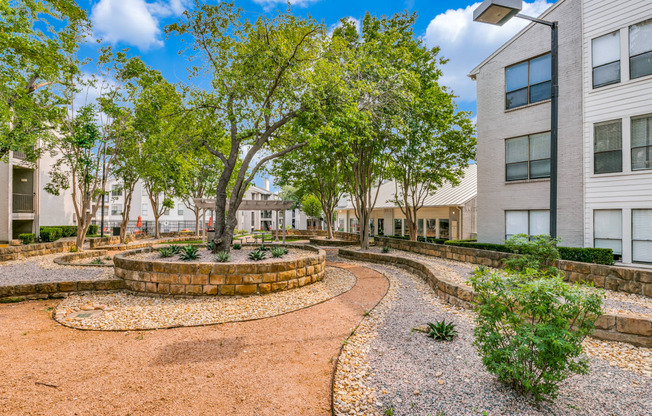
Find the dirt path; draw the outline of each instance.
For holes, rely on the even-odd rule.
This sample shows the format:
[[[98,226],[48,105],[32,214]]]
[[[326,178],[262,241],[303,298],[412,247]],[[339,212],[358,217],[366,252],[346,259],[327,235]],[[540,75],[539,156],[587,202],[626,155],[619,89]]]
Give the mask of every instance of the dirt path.
[[[365,311],[370,309],[385,295],[388,285],[386,278],[377,272],[360,266],[330,264],[348,269],[358,277],[357,285],[347,293],[321,304],[282,316],[254,321],[205,327],[139,332],[83,332],[62,327],[50,319],[47,308],[57,304],[53,301],[0,305],[0,413],[10,415],[295,415],[307,416],[330,414],[330,383],[334,360],[343,341],[362,318]],[[58,386],[49,387],[36,382]]]

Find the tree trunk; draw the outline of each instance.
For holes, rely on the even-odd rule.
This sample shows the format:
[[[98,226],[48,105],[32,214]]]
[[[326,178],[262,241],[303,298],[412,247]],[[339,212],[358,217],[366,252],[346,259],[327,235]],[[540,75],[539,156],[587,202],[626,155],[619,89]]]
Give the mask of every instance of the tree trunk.
[[[154,225],[155,229],[155,233],[154,237],[157,239],[161,238],[160,237],[159,226],[159,222],[160,214],[159,216],[156,212],[155,215],[155,223]]]
[[[326,221],[327,225],[327,239],[333,239],[333,232],[332,225],[331,221]],[[332,219],[332,216],[331,217]]]
[[[125,202],[124,209],[122,215],[122,220],[120,226],[120,244],[125,244],[127,241],[126,235],[129,218],[129,215],[132,201],[133,191],[133,186],[130,192],[125,194]]]
[[[201,234],[199,228],[200,211],[202,211],[198,208],[197,207],[194,211],[195,215],[195,235],[200,236]]]

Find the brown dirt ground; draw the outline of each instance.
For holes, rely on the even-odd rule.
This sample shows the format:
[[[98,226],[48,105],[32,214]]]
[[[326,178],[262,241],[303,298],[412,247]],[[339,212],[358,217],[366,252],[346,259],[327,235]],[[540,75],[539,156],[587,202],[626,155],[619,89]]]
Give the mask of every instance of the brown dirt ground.
[[[194,328],[133,332],[87,332],[62,327],[53,321],[47,308],[55,305],[57,301],[29,302],[0,306],[0,415],[297,415],[306,416],[330,414],[330,384],[334,362],[343,341],[362,318],[365,311],[373,308],[386,292],[388,283],[383,275],[363,267],[343,264],[333,265],[349,269],[359,280],[349,292],[321,304],[281,316],[254,321]],[[49,387],[38,382],[57,386]]]

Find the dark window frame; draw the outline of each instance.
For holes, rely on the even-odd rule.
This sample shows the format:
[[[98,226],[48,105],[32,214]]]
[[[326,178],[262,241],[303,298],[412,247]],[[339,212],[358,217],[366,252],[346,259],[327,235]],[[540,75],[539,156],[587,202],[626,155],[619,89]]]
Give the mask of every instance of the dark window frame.
[[[619,40],[620,38],[620,30],[616,30],[596,37],[591,40],[591,46],[592,80],[592,88],[595,89],[614,84],[621,82],[622,76],[620,65],[621,60],[620,56],[621,54],[619,52],[619,59],[614,61],[610,62],[597,66],[593,67],[593,60],[594,52],[593,41],[602,37],[614,34],[615,33],[619,33]],[[613,81],[608,82],[597,85],[595,83],[595,73],[596,69],[599,69],[613,64],[618,62],[618,79]],[[620,52],[620,45],[619,50]]]
[[[595,175],[611,174],[616,173],[623,173],[623,142],[622,119],[616,119],[614,120],[605,121],[593,124],[593,142],[594,146],[593,155],[593,171]],[[596,151],[596,128],[603,125],[614,124],[619,122],[620,128],[620,139],[621,143],[619,149],[612,150]],[[600,154],[606,154],[609,153],[620,153],[620,170],[615,171],[603,172],[596,172],[596,156]]]
[[[551,79],[533,84],[530,83],[530,69],[531,61],[538,59],[545,56],[551,56],[550,52],[545,53],[517,63],[505,67],[505,110],[512,110],[532,104],[543,102],[550,100],[552,93],[552,81]],[[507,70],[527,62],[528,66],[527,76],[528,76],[527,86],[507,91]],[[547,83],[550,83],[550,96],[541,100],[531,101],[531,91],[532,87],[536,87]],[[508,103],[508,94],[517,92],[527,90],[527,103],[510,107]]]
[[[645,23],[652,25],[652,19],[647,19],[634,24],[633,24],[628,27],[628,44],[629,66],[629,75],[630,79],[636,79],[651,75],[652,75],[652,69],[651,67],[650,72],[645,74],[636,76],[634,77],[632,73],[632,67],[633,69],[632,60],[639,57],[645,55],[650,55],[652,58],[652,45],[650,50],[635,55],[631,55],[631,44],[632,40],[631,35],[632,28],[637,25]]]
[[[550,133],[549,131],[544,131],[542,132],[534,133],[523,136],[514,137],[505,139],[505,181],[508,182],[541,179],[545,179],[550,178],[550,171],[547,176],[538,176],[532,177],[531,172],[531,168],[532,162],[544,161],[546,160],[550,161],[551,158],[530,159],[531,137],[539,134]],[[528,157],[527,161],[511,162],[507,163],[507,141],[522,138],[527,136],[528,142]],[[522,164],[527,162],[528,169],[527,167],[528,177],[526,178],[509,179],[507,175],[507,167],[511,165]]]

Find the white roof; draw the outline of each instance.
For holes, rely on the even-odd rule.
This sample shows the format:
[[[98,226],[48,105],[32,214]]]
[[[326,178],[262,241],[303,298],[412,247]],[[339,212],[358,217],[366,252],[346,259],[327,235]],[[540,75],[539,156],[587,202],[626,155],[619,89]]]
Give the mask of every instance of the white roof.
[[[464,177],[460,179],[460,182],[457,186],[453,186],[448,182],[442,185],[435,193],[428,195],[425,200],[424,207],[462,206],[477,195],[477,164],[471,164],[465,170]],[[374,208],[396,208],[397,206],[393,201],[396,191],[396,186],[394,181],[388,181],[381,185],[376,204]],[[345,197],[341,202],[336,209],[353,209],[353,205],[349,198]]]

